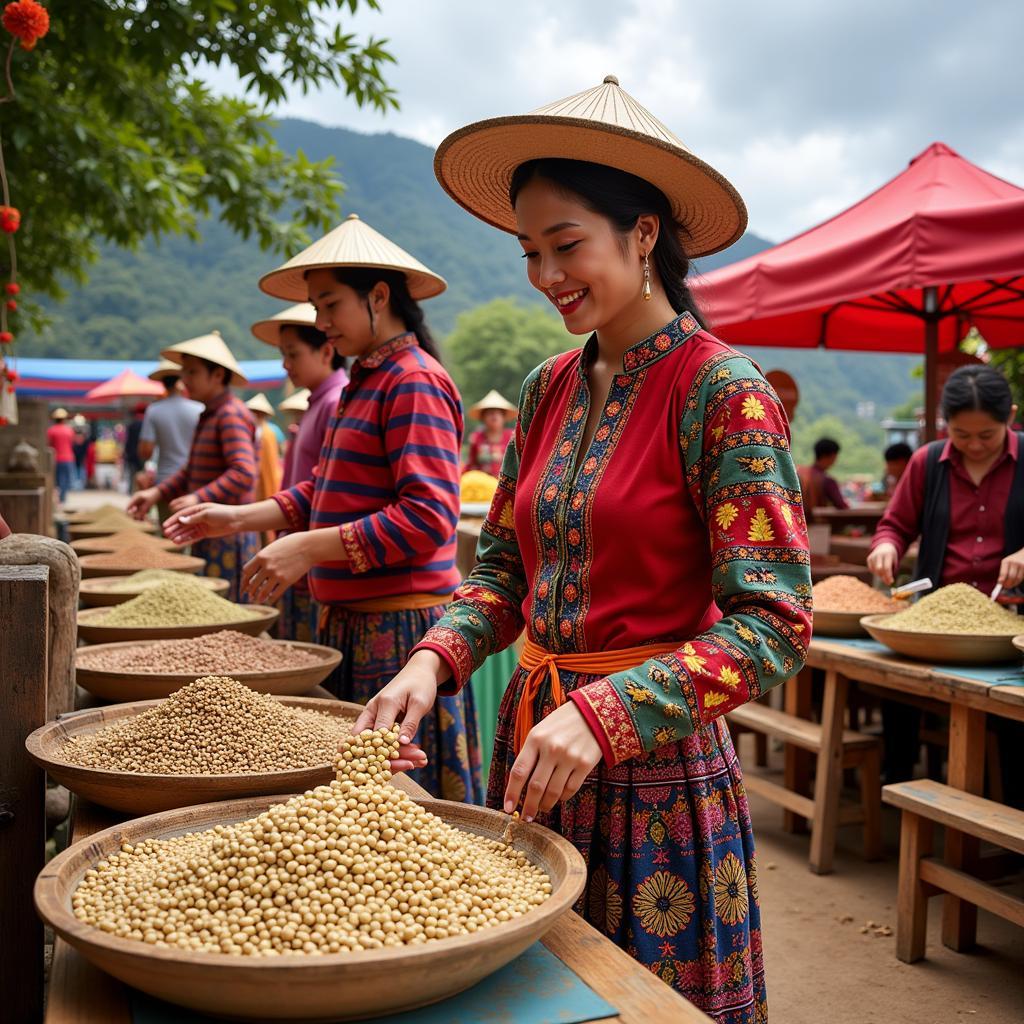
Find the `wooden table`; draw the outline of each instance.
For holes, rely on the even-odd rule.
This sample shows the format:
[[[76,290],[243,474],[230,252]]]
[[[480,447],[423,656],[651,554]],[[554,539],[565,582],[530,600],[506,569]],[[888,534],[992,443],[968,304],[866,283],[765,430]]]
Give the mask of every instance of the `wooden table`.
[[[600,996],[619,1010],[618,1015],[601,1019],[606,1024],[651,1024],[670,1021],[674,1024],[712,1024],[712,1020],[573,912],[564,914],[542,940],[544,946],[560,959]],[[93,966],[61,939],[56,940],[51,970],[45,1024],[132,1024],[127,988],[123,984]],[[79,840],[118,823],[123,817],[84,801],[77,801],[73,817],[72,841]],[[403,777],[401,788],[415,796],[429,796],[424,790]]]
[[[816,560],[813,555],[810,564],[812,583],[816,583],[826,578],[837,575],[852,576],[870,584],[872,579],[872,574],[865,566],[843,561],[832,562],[823,560]]]
[[[826,681],[822,711],[823,743],[818,757],[816,786],[826,786],[825,820],[819,823],[820,839],[817,852],[812,848],[812,870],[826,874],[832,867],[841,783],[841,735],[844,726],[849,680],[947,705],[950,713],[947,785],[981,796],[984,785],[986,720],[988,714],[1024,722],[1024,687],[995,685],[962,677],[919,661],[857,648],[823,638],[812,639],[806,665],[825,670]],[[955,950],[965,950],[975,943],[977,908],[951,895],[944,896],[943,942]],[[977,856],[977,841],[949,829],[946,836],[945,857],[947,865],[957,869],[968,867]],[[798,713],[809,708],[808,681],[805,673],[787,685],[787,709]]]
[[[812,510],[812,523],[826,523],[837,529],[849,526],[861,526],[869,529],[873,532],[884,513],[887,506],[886,502],[868,502],[853,505],[846,509],[838,509],[830,506],[816,507]]]
[[[872,535],[853,537],[837,535],[831,537],[829,553],[838,557],[843,561],[861,566],[866,566],[869,553],[874,540]],[[909,547],[902,560],[901,567],[909,571],[916,562],[918,547],[916,542]]]

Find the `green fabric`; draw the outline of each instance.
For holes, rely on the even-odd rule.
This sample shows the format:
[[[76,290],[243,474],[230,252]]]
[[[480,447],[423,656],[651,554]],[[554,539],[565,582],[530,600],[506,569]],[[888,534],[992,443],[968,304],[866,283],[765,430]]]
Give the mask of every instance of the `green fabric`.
[[[473,675],[470,682],[478,718],[480,748],[482,757],[484,783],[486,787],[496,730],[499,707],[508,683],[518,663],[518,657],[514,648],[510,647],[490,657]]]

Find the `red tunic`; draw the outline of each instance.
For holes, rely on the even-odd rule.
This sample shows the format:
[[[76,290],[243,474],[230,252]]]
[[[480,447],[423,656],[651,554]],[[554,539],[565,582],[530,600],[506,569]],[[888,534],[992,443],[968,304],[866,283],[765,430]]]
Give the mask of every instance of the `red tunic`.
[[[477,470],[495,477],[499,475],[503,458],[507,447],[514,435],[514,431],[510,428],[505,428],[501,440],[495,444],[488,440],[485,428],[480,427],[471,435],[468,459],[465,467],[466,471]]]

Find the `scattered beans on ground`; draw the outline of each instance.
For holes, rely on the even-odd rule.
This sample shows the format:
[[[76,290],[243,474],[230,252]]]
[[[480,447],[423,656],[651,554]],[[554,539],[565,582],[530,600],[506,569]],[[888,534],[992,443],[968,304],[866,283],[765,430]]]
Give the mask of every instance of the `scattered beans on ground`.
[[[206,676],[179,690],[158,705],[138,715],[116,721],[92,733],[70,737],[60,753],[68,762],[82,766],[114,771],[177,775],[207,775],[285,771],[330,764],[335,759],[340,739],[348,732],[353,720],[312,710],[287,706],[228,677]]]
[[[941,588],[922,597],[908,609],[886,620],[885,628],[912,632],[969,635],[1013,636],[1024,632],[1024,618],[991,600],[975,588],[965,583],[956,583]]]
[[[262,612],[249,607],[229,601],[214,593],[193,577],[179,574],[175,578],[168,580],[121,604],[113,606],[105,615],[95,617],[93,624],[105,626],[133,627],[184,626],[239,622],[258,617]]]
[[[193,674],[197,676],[257,672],[301,668],[321,663],[315,654],[283,642],[276,643],[229,629],[194,638],[155,641],[144,645],[123,647],[106,650],[83,647],[77,654],[77,665],[90,670],[162,674]]]
[[[550,898],[551,880],[521,853],[502,843],[453,828],[389,784],[388,758],[398,752],[397,727],[386,733],[366,731],[343,741],[336,781],[288,800],[249,820],[183,836],[128,844],[87,872],[71,898],[76,917],[106,932],[161,947],[217,954],[255,956],[316,955],[411,945],[486,930],[524,915]]]
[[[816,611],[839,612],[856,612],[864,615],[901,611],[904,606],[855,577],[844,575],[829,576],[813,586],[813,606]]]

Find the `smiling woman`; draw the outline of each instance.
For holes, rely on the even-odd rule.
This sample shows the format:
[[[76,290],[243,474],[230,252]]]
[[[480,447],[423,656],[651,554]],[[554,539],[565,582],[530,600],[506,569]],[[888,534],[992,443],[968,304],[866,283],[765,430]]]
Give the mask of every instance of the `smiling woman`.
[[[685,283],[689,258],[722,249],[742,234],[746,211],[731,184],[686,148],[609,76],[601,86],[527,115],[494,119],[460,129],[441,144],[434,163],[440,183],[469,212],[517,236],[532,284],[558,308],[567,329],[586,343],[539,366],[524,383],[515,435],[505,455],[497,490],[479,539],[478,563],[399,675],[373,700],[356,727],[402,720],[402,737],[411,740],[436,694],[461,693],[474,669],[526,631],[527,641],[500,708],[487,803],[536,819],[570,839],[588,860],[590,883],[578,909],[597,927],[722,1024],[764,1024],[767,1012],[753,838],[741,774],[723,715],[793,675],[802,664],[810,634],[809,552],[785,412],[757,367],[704,330]]]

